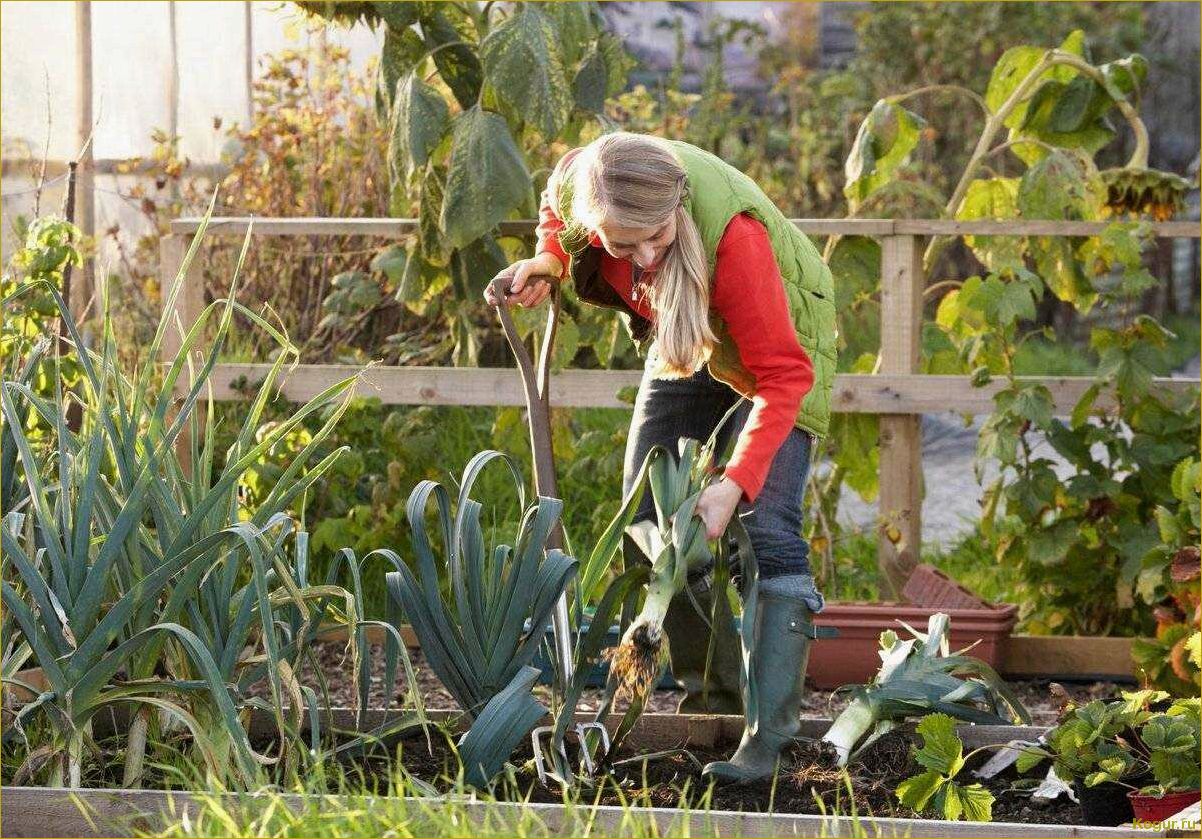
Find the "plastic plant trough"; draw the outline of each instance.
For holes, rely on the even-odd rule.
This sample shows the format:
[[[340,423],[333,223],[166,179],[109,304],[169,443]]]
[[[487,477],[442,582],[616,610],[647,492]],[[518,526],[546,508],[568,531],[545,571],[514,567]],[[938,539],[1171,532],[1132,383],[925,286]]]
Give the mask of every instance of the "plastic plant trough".
[[[903,599],[912,605],[945,609],[973,609],[988,608],[988,604],[975,594],[935,567],[925,563],[917,566],[908,579],[902,592]]]
[[[905,635],[899,620],[921,631],[932,614],[943,611],[951,621],[950,643],[954,651],[975,644],[969,653],[996,668],[1001,659],[1003,643],[1012,631],[1017,619],[1017,607],[1011,603],[977,609],[956,609],[921,607],[897,602],[847,603],[828,602],[825,608],[813,618],[816,625],[838,628],[839,638],[819,640],[812,645],[807,672],[808,680],[818,689],[829,690],[843,685],[868,682],[880,666],[879,637],[883,631],[893,630]]]

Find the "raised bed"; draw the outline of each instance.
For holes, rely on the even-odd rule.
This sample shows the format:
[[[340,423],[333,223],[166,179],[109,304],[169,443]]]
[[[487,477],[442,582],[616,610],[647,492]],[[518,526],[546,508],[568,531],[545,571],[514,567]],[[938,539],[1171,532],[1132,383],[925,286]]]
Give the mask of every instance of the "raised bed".
[[[1157,830],[1006,823],[977,823],[903,819],[870,819],[847,817],[778,815],[712,811],[685,814],[674,808],[639,808],[638,813],[655,822],[659,835],[680,834],[705,837],[733,836],[816,837],[1006,837],[1098,837],[1149,837],[1197,835],[1193,833]],[[197,804],[191,793],[144,790],[78,790],[6,786],[2,791],[4,807],[0,811],[0,832],[6,837],[123,837],[154,829],[157,814],[173,809],[176,817],[195,812]],[[567,808],[552,804],[522,804],[464,801],[459,805],[474,823],[482,821],[489,813],[508,811],[531,813],[543,823],[549,835],[582,835],[585,818],[593,836],[626,836],[628,811],[609,806]],[[325,807],[349,806],[353,801],[330,795],[322,801]],[[299,796],[281,796],[288,807],[299,808],[304,800]],[[242,796],[242,806],[254,806],[254,796]],[[226,795],[231,805],[239,801],[238,796]],[[89,812],[85,817],[80,804]]]
[[[1073,837],[1174,836],[1167,827],[1158,830],[1003,822],[957,823],[919,819],[848,817],[712,810],[687,813],[677,808],[638,808],[638,813],[654,820],[660,832],[687,829],[692,836],[825,836]],[[190,794],[145,790],[75,790],[12,787],[1,791],[4,806],[0,812],[0,836],[124,836],[154,828],[147,818],[174,806],[176,815],[197,805]],[[651,752],[687,745],[695,749],[732,746],[740,734],[743,720],[738,716],[644,715],[627,742],[638,751]],[[579,817],[590,816],[594,835],[621,835],[627,811],[614,806],[571,807],[550,803],[529,804],[463,801],[464,811],[470,819],[482,819],[486,812],[525,811],[538,817],[551,835],[578,834],[584,829]],[[962,726],[959,732],[967,747],[1038,736],[1040,727]],[[255,713],[250,726],[252,736],[269,736],[274,726],[267,714]],[[354,714],[348,709],[336,709],[328,713],[328,722],[339,728],[353,728]],[[803,720],[802,736],[816,738],[826,730],[829,720]],[[97,717],[97,735],[122,723],[119,714]],[[397,712],[370,711],[367,724],[377,725]],[[287,797],[288,806],[300,806],[302,797]],[[448,712],[431,712],[432,719],[447,719]],[[338,806],[340,799],[330,795],[327,806]],[[242,796],[242,800],[253,807],[254,796]],[[85,817],[77,802],[90,812]]]

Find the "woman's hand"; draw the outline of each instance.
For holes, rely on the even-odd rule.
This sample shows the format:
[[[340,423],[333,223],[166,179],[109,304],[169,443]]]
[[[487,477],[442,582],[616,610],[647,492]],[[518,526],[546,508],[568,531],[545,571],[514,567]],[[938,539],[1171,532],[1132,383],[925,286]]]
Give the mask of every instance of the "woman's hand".
[[[725,530],[743,494],[743,489],[733,480],[723,476],[719,481],[711,484],[702,491],[694,513],[701,518],[706,527],[706,538],[710,540],[717,539]]]
[[[508,278],[507,304],[528,307],[538,306],[549,296],[551,289],[551,282],[562,274],[563,266],[559,259],[551,253],[544,253],[532,258],[517,261],[496,275]],[[491,306],[499,305],[494,294],[492,283],[489,283],[484,292],[485,301]]]

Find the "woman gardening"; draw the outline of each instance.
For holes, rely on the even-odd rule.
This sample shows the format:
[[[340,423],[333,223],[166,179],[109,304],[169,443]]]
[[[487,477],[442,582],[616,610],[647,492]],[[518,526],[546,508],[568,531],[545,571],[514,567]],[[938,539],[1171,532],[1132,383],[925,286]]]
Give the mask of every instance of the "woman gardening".
[[[648,451],[657,443],[675,453],[679,438],[707,439],[730,408],[739,405],[719,437],[719,452],[733,438],[734,448],[720,479],[705,489],[696,506],[710,540],[721,537],[736,510],[744,521],[761,569],[758,607],[759,645],[752,653],[759,709],[731,760],[707,765],[706,775],[742,782],[772,775],[781,748],[797,734],[812,625],[808,617],[824,607],[808,564],[809,546],[801,535],[803,496],[814,442],[827,433],[835,359],[836,328],[831,274],[811,241],[795,227],[750,178],[717,157],[687,143],[616,131],[562,156],[542,197],[536,255],[508,266],[508,302],[531,308],[549,296],[551,283],[570,277],[580,300],[618,310],[646,363],[635,403],[624,463],[624,492],[629,490]],[[680,711],[743,714],[739,683],[741,648],[733,625],[715,626],[716,648],[706,684],[707,623],[684,590],[674,598],[664,622],[674,676],[687,690]],[[709,571],[692,575],[688,587],[706,614],[710,614]],[[645,494],[634,521],[655,518],[650,493]]]

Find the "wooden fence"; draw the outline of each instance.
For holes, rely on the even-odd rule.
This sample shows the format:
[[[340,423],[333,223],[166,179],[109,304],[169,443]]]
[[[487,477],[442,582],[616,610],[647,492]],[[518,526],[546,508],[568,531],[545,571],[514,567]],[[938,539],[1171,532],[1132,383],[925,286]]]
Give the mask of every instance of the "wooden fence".
[[[879,414],[880,472],[878,558],[884,584],[896,593],[918,560],[921,540],[921,414],[931,412],[989,413],[993,410],[992,395],[1002,384],[974,388],[967,376],[919,374],[924,277],[922,256],[925,238],[938,235],[1005,235],[1084,236],[1100,234],[1107,223],[1054,221],[848,220],[797,219],[793,222],[808,235],[857,235],[875,237],[881,244],[881,363],[878,375],[838,375],[834,384],[833,411]],[[373,367],[363,378],[359,394],[378,397],[384,404],[462,405],[524,405],[520,380],[514,368]],[[274,237],[344,235],[404,238],[416,233],[416,220],[307,218],[219,218],[210,219],[207,235],[244,237],[253,224],[253,235]],[[619,389],[639,383],[639,371],[564,370],[553,377],[553,405],[568,407],[630,407],[616,398]],[[358,369],[349,365],[301,365],[290,372],[281,389],[290,401],[304,401]],[[176,276],[201,219],[187,218],[175,220],[160,246],[161,272],[166,284]],[[233,383],[261,381],[269,365],[218,364],[211,375],[217,400],[238,400],[245,396]],[[1092,380],[1088,377],[1032,377],[1050,390],[1058,413],[1067,415]],[[176,313],[186,329],[206,305],[198,265],[194,264],[176,301]],[[1198,222],[1165,222],[1151,225],[1157,238],[1202,238]],[[526,220],[501,223],[501,235],[530,235],[536,222]],[[1156,387],[1198,388],[1198,379],[1156,379]],[[175,359],[179,346],[177,334],[164,347],[165,360]]]

